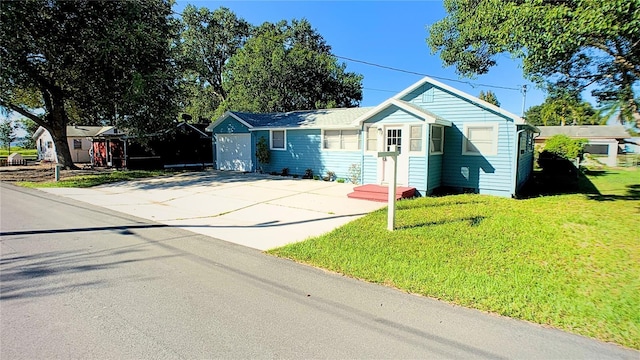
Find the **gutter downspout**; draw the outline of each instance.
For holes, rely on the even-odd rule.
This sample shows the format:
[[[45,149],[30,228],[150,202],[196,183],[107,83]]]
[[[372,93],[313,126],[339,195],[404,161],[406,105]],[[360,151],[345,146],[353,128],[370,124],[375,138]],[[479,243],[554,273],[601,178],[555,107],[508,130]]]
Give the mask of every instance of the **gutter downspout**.
[[[522,133],[527,130],[526,129],[522,129],[517,131],[515,139],[515,145],[514,164],[512,168],[512,187],[511,196],[512,198],[516,196],[517,185],[518,169],[519,154],[520,152],[519,145],[520,141],[519,140],[521,133]],[[516,128],[517,130],[517,126],[516,124]]]
[[[430,173],[429,169],[430,157],[430,140],[432,133],[432,128],[433,124],[430,124],[425,121],[426,128],[425,161],[425,182],[426,180],[425,187],[425,192],[424,197],[428,196],[429,192],[429,187]],[[443,128],[443,139],[444,137],[444,126]]]
[[[361,141],[361,145],[360,172],[360,180],[361,184],[359,185],[364,185],[364,156],[366,144],[365,139],[365,135],[364,131],[365,125],[363,120],[360,125],[360,132],[362,135],[360,141]]]

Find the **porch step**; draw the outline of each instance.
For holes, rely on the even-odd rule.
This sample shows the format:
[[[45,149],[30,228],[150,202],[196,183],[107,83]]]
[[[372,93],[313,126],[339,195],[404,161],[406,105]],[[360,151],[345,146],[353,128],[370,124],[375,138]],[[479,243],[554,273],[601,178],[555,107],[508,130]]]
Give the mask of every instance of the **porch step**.
[[[383,202],[387,202],[388,198],[388,186],[383,186],[371,184],[368,184],[355,187],[353,192],[346,195],[350,198],[361,199],[373,201]],[[398,186],[396,189],[396,200],[411,198],[415,196],[416,188],[412,187],[402,187]]]

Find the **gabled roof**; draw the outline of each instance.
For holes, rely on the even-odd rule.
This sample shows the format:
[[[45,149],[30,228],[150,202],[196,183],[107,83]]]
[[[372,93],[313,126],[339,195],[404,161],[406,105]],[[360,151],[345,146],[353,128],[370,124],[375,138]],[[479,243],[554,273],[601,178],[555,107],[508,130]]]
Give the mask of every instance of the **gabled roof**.
[[[424,120],[425,122],[438,124],[446,126],[451,126],[451,122],[440,117],[414,104],[393,97],[387,100],[354,120],[354,126],[360,126],[363,122],[381,112],[392,106],[395,106],[404,110]]]
[[[115,127],[111,126],[93,126],[73,125],[66,128],[68,138],[79,137],[94,137],[102,135],[113,134],[117,132]],[[33,134],[32,138],[36,139],[42,135],[47,130],[41,126]]]
[[[396,95],[392,98],[403,100],[402,99],[427,83],[465,99],[470,102],[489,110],[500,114],[508,118],[513,119],[515,124],[520,125],[526,124],[525,120],[521,117],[505,110],[501,108],[462,91],[435,80],[429,77],[425,77],[420,80]]]
[[[630,138],[631,136],[622,125],[609,126],[597,125],[580,125],[578,126],[537,126],[541,133],[540,134],[539,139],[545,139],[555,135],[562,134],[566,135],[572,138],[603,139],[621,139]]]
[[[230,117],[235,119],[250,129],[279,128],[349,128],[354,127],[353,122],[356,118],[372,109],[370,108],[337,108],[331,109],[296,111],[281,113],[273,113],[263,114],[229,111],[224,114],[207,127],[207,131],[212,131],[221,122]]]
[[[73,126],[67,126],[67,137],[91,137],[108,132],[114,128],[113,126],[105,126],[107,127],[99,126],[89,126],[75,125]]]

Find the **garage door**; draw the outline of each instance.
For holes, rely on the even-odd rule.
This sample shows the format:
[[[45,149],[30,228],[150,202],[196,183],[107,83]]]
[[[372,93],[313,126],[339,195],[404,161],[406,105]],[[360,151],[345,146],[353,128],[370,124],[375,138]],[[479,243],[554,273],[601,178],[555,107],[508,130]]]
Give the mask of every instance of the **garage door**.
[[[251,134],[216,134],[216,159],[217,169],[221,170],[244,171],[252,171]]]

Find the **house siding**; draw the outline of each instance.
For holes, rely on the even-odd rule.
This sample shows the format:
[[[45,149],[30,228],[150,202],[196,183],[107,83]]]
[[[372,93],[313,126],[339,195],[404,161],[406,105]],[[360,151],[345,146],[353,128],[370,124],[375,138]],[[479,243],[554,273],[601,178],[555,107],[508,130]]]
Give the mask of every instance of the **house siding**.
[[[534,155],[533,146],[525,145],[523,153],[519,153],[517,173],[517,191],[526,183],[530,176],[533,170],[534,160]],[[527,132],[523,132],[520,136],[527,136]],[[533,134],[529,134],[529,136],[533,136]],[[520,149],[517,150],[520,151]]]
[[[401,99],[421,107],[453,123],[453,127],[445,129],[445,136],[444,153],[441,159],[441,185],[461,189],[471,189],[476,192],[505,196],[511,196],[513,161],[513,151],[517,145],[515,137],[516,128],[511,119],[507,119],[502,115],[481,107],[444,90],[430,84],[426,84]],[[497,155],[478,156],[462,155],[462,147],[464,136],[464,124],[498,123],[498,134]]]
[[[290,174],[303,175],[305,174],[306,169],[312,169],[314,174],[322,177],[326,175],[327,171],[333,171],[337,178],[342,178],[349,179],[349,168],[351,164],[361,164],[361,150],[349,151],[329,151],[321,149],[321,145],[322,137],[320,129],[294,129],[292,130],[286,130],[286,148],[283,150],[270,150],[271,156],[270,163],[264,167],[264,171],[281,173],[284,168],[288,168]],[[259,138],[263,136],[268,140],[269,138],[269,131],[255,131],[253,134],[253,142],[256,143]]]
[[[408,185],[411,187],[415,187],[418,192],[422,195],[426,193],[426,189],[427,183],[426,179],[427,171],[427,160],[425,156],[409,156],[409,164]]]
[[[248,133],[249,129],[244,125],[233,118],[229,116],[214,128],[213,133],[216,134],[221,134],[242,133]]]
[[[436,189],[441,186],[442,182],[442,161],[443,157],[442,153],[437,155],[429,155],[428,166],[428,183],[426,195],[430,194]]]
[[[377,165],[378,161],[377,154],[370,154],[372,155],[365,154],[364,157],[362,169],[362,176],[361,183],[366,184],[377,184]]]

